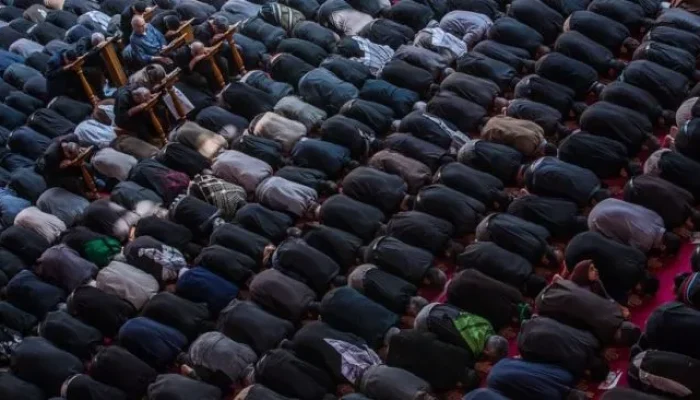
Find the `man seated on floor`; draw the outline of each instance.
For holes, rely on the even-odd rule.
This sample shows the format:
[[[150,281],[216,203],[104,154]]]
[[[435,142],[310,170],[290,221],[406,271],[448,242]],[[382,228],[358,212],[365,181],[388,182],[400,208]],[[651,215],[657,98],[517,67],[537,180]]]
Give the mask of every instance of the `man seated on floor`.
[[[130,45],[126,47],[123,54],[128,63],[139,66],[143,66],[150,63],[155,62],[167,65],[172,64],[172,59],[159,55],[163,48],[167,46],[166,40],[163,34],[146,22],[143,16],[137,15],[132,18],[131,24],[133,31],[130,40]]]

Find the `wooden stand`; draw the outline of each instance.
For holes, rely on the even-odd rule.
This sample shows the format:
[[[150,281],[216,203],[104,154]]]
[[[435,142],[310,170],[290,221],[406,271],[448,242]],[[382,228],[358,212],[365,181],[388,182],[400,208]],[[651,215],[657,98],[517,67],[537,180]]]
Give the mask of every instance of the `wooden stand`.
[[[148,9],[143,13],[143,17],[146,22],[150,22],[153,18],[155,16],[155,12],[158,7],[157,5],[156,5]]]
[[[174,85],[178,80],[181,70],[177,68],[169,74],[165,76],[163,80],[157,84],[156,91],[161,89],[165,89],[170,96],[173,102],[174,107],[177,115],[174,116],[178,122],[184,121],[186,116],[183,106],[174,89]]]
[[[164,129],[160,121],[156,115],[153,109],[158,102],[161,96],[161,92],[159,94],[148,102],[144,109],[144,112],[148,113],[151,122],[160,140],[162,145],[166,144],[168,140]]]
[[[184,34],[179,36],[175,39],[170,42],[166,47],[162,48],[159,54],[161,56],[166,56],[173,51],[186,44],[187,44],[186,39],[186,34],[185,36]]]
[[[73,167],[77,166],[80,168],[82,177],[86,186],[87,192],[86,194],[88,199],[97,199],[98,195],[95,181],[94,177],[89,171],[85,162],[88,156],[92,154],[94,150],[94,146],[91,146],[82,153],[72,160],[66,165],[62,168]]]
[[[166,31],[166,37],[173,37],[178,38],[184,35],[184,41],[188,44],[194,41],[194,32],[192,26],[194,19],[190,19],[180,24],[177,30],[171,33]]]
[[[205,59],[209,62],[211,67],[217,84],[220,90],[224,88],[226,84],[225,80],[221,71],[218,66],[214,57],[220,50],[222,46],[223,42],[219,42],[217,45],[213,46],[211,50],[201,62]]]
[[[124,86],[128,80],[126,74],[125,74],[118,54],[114,47],[115,37],[110,37],[98,46],[102,58],[106,66],[107,72],[112,84],[116,87]]]
[[[233,36],[237,29],[238,25],[233,25],[224,33],[222,39],[221,39],[212,45],[217,44],[223,40],[226,40],[231,50],[234,63],[237,70],[241,76],[246,74],[245,66],[242,58],[236,46]]]
[[[97,97],[94,93],[92,88],[86,78],[82,69],[82,67],[84,64],[87,54],[80,57],[70,64],[64,67],[62,69],[75,72],[79,78],[84,91],[90,102],[95,107],[99,101]]]

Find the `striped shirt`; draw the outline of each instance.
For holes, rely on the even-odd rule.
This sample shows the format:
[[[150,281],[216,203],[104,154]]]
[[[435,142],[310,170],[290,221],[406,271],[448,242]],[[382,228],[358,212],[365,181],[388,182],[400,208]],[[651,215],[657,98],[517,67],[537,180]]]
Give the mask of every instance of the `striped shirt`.
[[[376,44],[365,38],[354,36],[351,38],[356,42],[363,53],[363,57],[353,57],[351,60],[357,61],[367,66],[375,77],[379,75],[386,64],[392,59],[394,52],[392,48],[388,46]]]

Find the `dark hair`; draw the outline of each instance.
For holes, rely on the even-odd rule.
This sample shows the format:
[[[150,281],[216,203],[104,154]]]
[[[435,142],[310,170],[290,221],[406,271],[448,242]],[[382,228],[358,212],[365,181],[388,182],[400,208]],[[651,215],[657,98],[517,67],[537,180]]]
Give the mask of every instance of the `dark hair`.
[[[286,230],[286,232],[288,237],[297,238],[301,237],[303,233],[301,229],[297,227],[291,227]]]
[[[643,174],[643,168],[641,164],[637,161],[629,161],[626,167],[627,172],[630,177],[638,176],[642,174]]]
[[[452,262],[456,262],[458,255],[462,253],[464,251],[465,247],[465,246],[458,242],[454,240],[449,240],[448,245],[448,255],[450,259]]]
[[[652,152],[658,150],[661,146],[661,144],[659,140],[656,136],[650,134],[644,142],[644,143],[648,148],[650,152]]]
[[[626,67],[626,63],[623,61],[619,59],[614,59],[610,61],[610,68],[614,70],[616,74],[618,74]]]
[[[593,194],[591,198],[591,200],[593,200],[597,202],[600,202],[606,199],[611,197],[611,194],[609,190],[601,188],[598,188]]]
[[[447,277],[445,273],[440,269],[436,267],[430,267],[426,273],[426,277],[430,282],[430,286],[442,289],[447,281]]]
[[[212,25],[217,29],[222,31],[226,31],[228,28],[228,20],[224,17],[220,15],[219,15],[212,18]]]
[[[484,347],[484,352],[489,354],[488,356],[488,360],[494,363],[504,358],[508,357],[509,353],[509,341],[502,336],[498,335],[490,335],[486,341]]]
[[[590,376],[593,381],[603,381],[607,376],[610,370],[608,365],[603,358],[597,357],[592,360],[589,366]]]
[[[666,248],[665,252],[668,254],[676,254],[679,250],[681,246],[682,242],[680,237],[674,233],[669,231],[666,231],[663,236],[663,242]]]
[[[369,154],[372,155],[377,152],[381,150],[382,150],[384,144],[382,140],[377,138],[370,141],[369,146]]]
[[[676,125],[675,124],[675,111],[667,109],[663,109],[661,114],[661,118],[664,120],[664,124],[668,126]]]
[[[353,159],[347,162],[346,167],[347,171],[351,171],[359,167],[360,165],[360,163],[356,160]]]
[[[677,274],[674,278],[674,291],[678,291],[681,287],[685,281],[691,274],[690,272],[682,272]]]
[[[132,6],[134,11],[138,13],[145,13],[147,7],[147,3],[144,1],[136,1]]]
[[[63,53],[65,58],[71,61],[77,60],[78,56],[77,52],[73,49],[68,49]]]
[[[563,124],[558,122],[557,125],[557,129],[556,136],[559,141],[561,141],[569,136],[573,131],[573,130],[567,127]]]
[[[539,275],[532,273],[527,279],[523,288],[523,292],[525,296],[531,298],[535,298],[547,285],[547,280]]]
[[[694,272],[700,272],[700,246],[696,246],[691,256],[691,270]]]
[[[173,15],[169,15],[163,18],[163,20],[167,30],[176,30],[179,28],[180,22],[180,18],[177,16]]]
[[[586,109],[588,105],[584,102],[574,102],[572,106],[572,110],[576,116],[580,116]]]
[[[510,82],[510,86],[511,88],[515,88],[515,86],[522,80],[518,77],[513,77]],[[534,66],[534,61],[533,64]]]
[[[552,143],[548,142],[544,145],[544,154],[545,156],[549,156],[556,157],[558,153],[558,151],[557,146]]]
[[[307,308],[307,312],[309,312],[315,314],[319,314],[321,309],[321,302],[317,301],[312,301],[308,303]]]
[[[331,284],[335,287],[339,287],[347,285],[347,277],[343,275],[337,275],[332,279]]]
[[[506,192],[502,190],[494,193],[495,201],[498,202],[499,206],[499,210],[503,211],[506,210],[513,199],[513,197]]]
[[[602,83],[598,81],[596,81],[593,85],[591,89],[592,92],[598,97],[605,87],[605,84]]]
[[[532,72],[535,70],[536,62],[533,60],[529,59],[525,59],[521,62],[523,62],[523,72],[526,73]]]
[[[412,195],[409,195],[405,196],[405,203],[408,210],[413,210],[415,206],[416,196]]]
[[[319,182],[318,186],[318,190],[320,195],[330,195],[338,192],[338,187],[337,183],[333,181],[327,180],[328,181],[323,181]]]
[[[624,40],[622,45],[631,53],[633,52],[639,47],[640,43],[638,40],[632,37],[628,37]]]
[[[641,335],[641,330],[638,326],[633,323],[628,321],[624,321],[620,326],[620,337],[618,343],[619,344],[626,347],[629,347],[633,345],[637,342]]]
[[[659,288],[660,284],[658,279],[652,275],[646,270],[644,276],[640,282],[641,286],[642,293],[646,295],[655,295]]]
[[[426,94],[427,98],[430,98],[434,96],[440,89],[440,85],[436,83],[431,83],[428,89]]]

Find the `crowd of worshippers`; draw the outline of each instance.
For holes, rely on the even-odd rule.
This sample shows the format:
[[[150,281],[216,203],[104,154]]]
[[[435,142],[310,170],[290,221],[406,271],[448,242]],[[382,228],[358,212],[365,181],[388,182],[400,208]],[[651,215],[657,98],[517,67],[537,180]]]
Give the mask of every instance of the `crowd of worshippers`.
[[[626,387],[604,392],[603,400],[699,399],[700,390],[700,247],[691,255],[691,270],[675,277],[675,300],[655,308],[643,329],[631,321],[632,312],[662,289],[655,275],[700,225],[700,108],[695,59],[700,53],[700,10],[694,1],[620,0],[287,0],[276,2],[169,0],[1,0],[0,16],[0,399],[16,400],[332,400],[582,400],[590,396],[578,383],[605,381],[611,360],[629,353]],[[110,75],[116,62],[102,53],[104,46],[116,47],[124,85]],[[184,26],[192,29],[193,40],[174,46]],[[177,80],[166,94],[163,82],[175,72]],[[167,128],[166,144],[154,131]],[[662,144],[653,133],[668,129]]]

